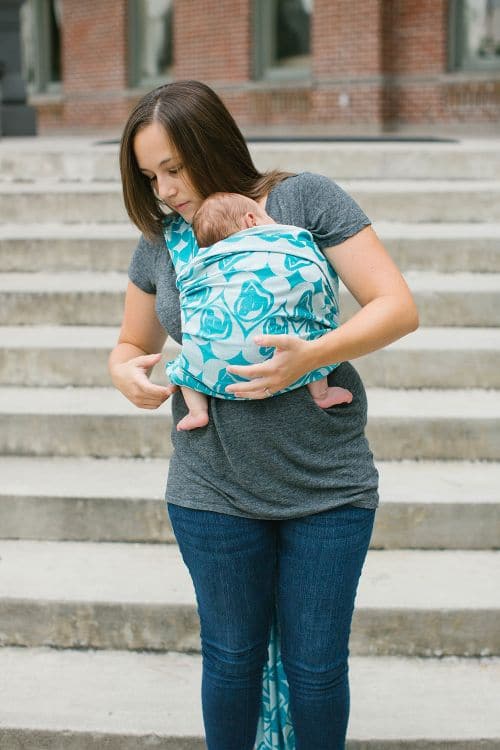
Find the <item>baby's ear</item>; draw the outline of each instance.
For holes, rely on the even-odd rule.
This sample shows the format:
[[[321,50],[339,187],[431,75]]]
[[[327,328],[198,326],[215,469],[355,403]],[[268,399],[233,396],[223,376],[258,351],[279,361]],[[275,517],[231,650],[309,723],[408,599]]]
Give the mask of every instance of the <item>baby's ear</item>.
[[[245,228],[249,228],[257,225],[257,218],[255,213],[251,212],[248,212],[244,214],[243,219],[243,224]]]

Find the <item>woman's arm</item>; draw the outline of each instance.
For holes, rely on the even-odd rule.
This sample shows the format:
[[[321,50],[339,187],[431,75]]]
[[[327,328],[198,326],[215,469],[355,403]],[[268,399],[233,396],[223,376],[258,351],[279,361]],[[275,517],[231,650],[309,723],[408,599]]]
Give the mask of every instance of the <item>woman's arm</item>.
[[[118,342],[109,357],[108,366],[113,384],[136,406],[148,409],[158,408],[177,388],[176,386],[160,386],[151,383],[148,376],[152,368],[161,358],[161,351],[167,335],[157,318],[155,307],[156,296],[143,291],[130,280],[126,292],[124,314]]]
[[[335,362],[357,358],[381,348],[417,329],[419,324],[418,310],[406,281],[380,241],[372,227],[365,228],[337,246],[323,250],[326,256],[345,285],[362,308],[351,318],[337,329],[310,344],[315,353],[313,369]]]
[[[381,348],[415,330],[419,325],[418,311],[411,293],[402,275],[371,227],[366,227],[339,245],[323,250],[326,256],[348,289],[362,307],[351,319],[336,329],[313,341],[306,341],[291,335],[262,336],[255,340],[263,346],[277,347],[273,357],[265,362],[249,366],[231,366],[228,371],[249,379],[248,383],[229,385],[227,390],[239,396],[251,398],[264,398],[266,387],[273,393],[283,389],[311,370],[337,362],[353,359]]]

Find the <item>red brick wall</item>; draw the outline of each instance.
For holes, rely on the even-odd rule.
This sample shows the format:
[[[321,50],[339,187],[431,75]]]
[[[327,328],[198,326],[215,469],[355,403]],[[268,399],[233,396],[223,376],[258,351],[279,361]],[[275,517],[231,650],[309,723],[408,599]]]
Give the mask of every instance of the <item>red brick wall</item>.
[[[242,126],[251,125],[326,124],[333,129],[376,129],[386,125],[493,122],[500,118],[500,71],[489,76],[447,74],[448,8],[450,0],[316,0],[312,23],[312,80],[279,85],[253,80],[253,0],[174,0],[174,75],[176,79],[195,78],[214,86]],[[63,28],[62,49],[63,93],[60,103],[50,99],[37,105],[41,130],[120,128],[141,93],[128,91],[127,0],[63,0]]]
[[[485,80],[466,73],[459,75],[448,74],[448,0],[385,0],[383,14],[383,71],[389,75],[384,91],[383,110],[383,121],[395,124],[493,122],[500,117],[500,80]]]
[[[107,3],[101,0],[63,0],[63,29],[62,62],[65,93],[101,90],[118,90],[124,88],[127,84],[126,13],[126,0],[116,0]]]
[[[207,82],[220,81],[247,81],[251,74],[251,2],[247,0],[182,0],[175,3],[174,38],[175,73],[176,79],[201,79]]]
[[[382,25],[383,68],[385,73],[414,75],[428,73],[442,73],[446,71],[447,63],[447,46],[448,4],[447,0],[385,0],[383,4]]]
[[[127,0],[104,1],[100,0],[63,0],[62,65],[64,104],[64,124],[77,127],[84,122],[89,127],[116,125],[129,109],[123,101],[123,91],[128,87],[127,52]]]
[[[381,33],[381,0],[317,0],[314,7],[312,30],[313,70],[315,78],[337,78],[341,76],[355,76],[380,73],[381,63],[380,37]]]

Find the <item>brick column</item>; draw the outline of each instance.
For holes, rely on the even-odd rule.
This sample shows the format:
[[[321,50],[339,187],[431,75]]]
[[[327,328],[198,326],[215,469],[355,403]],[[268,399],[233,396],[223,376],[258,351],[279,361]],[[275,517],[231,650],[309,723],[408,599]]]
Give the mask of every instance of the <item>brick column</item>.
[[[386,84],[384,98],[384,120],[395,125],[405,123],[431,122],[443,119],[443,88],[440,78],[447,68],[448,0],[385,0],[383,16],[383,68],[386,75]]]
[[[383,81],[382,76],[383,55],[382,50],[382,0],[316,0],[314,8],[312,34],[313,68],[316,89],[313,98],[313,107],[316,120],[334,122],[342,126],[348,124],[352,126],[380,125],[382,120]]]
[[[192,79],[201,80],[210,85],[219,82],[239,82],[248,80],[250,76],[251,52],[251,12],[251,0],[182,0],[175,4],[174,40],[175,74],[176,79]]]
[[[127,0],[114,0],[110,3],[99,0],[63,0],[62,45],[62,57],[64,112],[64,126],[78,127],[81,122],[87,127],[98,127],[115,126],[124,121],[130,106],[124,97],[124,91],[128,86],[127,55]]]

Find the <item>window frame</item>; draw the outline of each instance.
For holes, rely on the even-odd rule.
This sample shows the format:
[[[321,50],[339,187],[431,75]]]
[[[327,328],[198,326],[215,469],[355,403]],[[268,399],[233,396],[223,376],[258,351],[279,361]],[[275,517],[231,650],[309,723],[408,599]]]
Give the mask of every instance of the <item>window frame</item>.
[[[470,59],[465,56],[465,0],[452,0],[449,4],[449,12],[448,19],[449,23],[448,56],[448,69],[453,72],[478,73],[500,72],[500,56],[496,59],[489,59],[482,61],[475,59]]]
[[[311,43],[310,63],[307,67],[303,66],[299,67],[273,66],[271,61],[274,59],[273,38],[272,30],[275,26],[275,15],[276,7],[275,0],[254,0],[253,7],[253,47],[254,51],[253,58],[253,74],[255,80],[267,82],[312,81],[312,45]]]
[[[174,78],[173,69],[176,61],[172,63],[171,71],[169,75],[164,75],[145,77],[141,77],[140,73],[141,53],[140,45],[143,37],[144,17],[139,8],[139,4],[140,0],[128,0],[127,34],[128,42],[128,78],[130,87],[150,90],[166,83],[171,82]],[[173,6],[173,12],[175,15],[175,3]]]
[[[56,95],[62,92],[62,77],[57,81],[50,79],[52,44],[50,26],[50,0],[26,0],[27,4],[31,5],[32,11],[32,36],[34,47],[34,60],[33,81],[26,80],[26,90],[29,95],[40,94]],[[26,76],[25,64],[23,61],[23,75]],[[61,55],[61,39],[60,37],[59,51]],[[60,60],[60,70],[62,70],[62,65]]]

